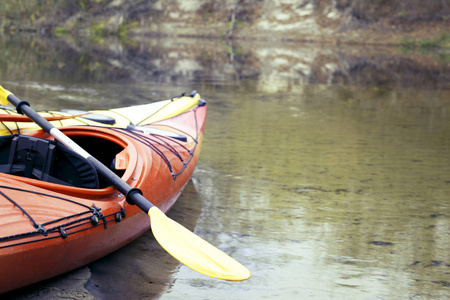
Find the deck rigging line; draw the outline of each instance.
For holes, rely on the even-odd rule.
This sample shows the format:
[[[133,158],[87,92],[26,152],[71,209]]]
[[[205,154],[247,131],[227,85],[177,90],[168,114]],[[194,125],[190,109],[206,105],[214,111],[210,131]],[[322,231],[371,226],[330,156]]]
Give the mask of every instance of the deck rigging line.
[[[4,108],[3,107],[3,111],[4,111],[8,114],[10,115],[15,113],[14,112],[14,111],[10,109]],[[6,125],[3,120],[2,122],[1,120],[1,123],[3,126],[4,127],[11,133],[9,134],[13,134],[12,130],[7,126]],[[16,126],[17,131],[18,129],[18,134],[20,134],[20,129],[17,123],[18,122],[14,122]]]
[[[136,130],[111,128],[114,130],[119,131],[123,134],[140,142],[152,149],[156,154],[158,154],[168,167],[171,173],[174,180],[184,171],[189,163],[192,159],[198,144],[198,138],[199,132],[197,116],[196,112],[197,108],[193,109],[196,131],[196,136],[194,137],[190,134],[167,125],[157,125],[175,129],[179,132],[191,138],[195,143],[194,149],[191,151],[179,141],[173,138],[167,136],[161,135],[154,133],[143,133]],[[168,150],[182,162],[183,164],[182,168],[177,172],[175,172],[170,161],[166,155],[159,149],[155,145],[162,147]],[[182,148],[185,152],[189,153],[189,158],[185,161],[179,152],[170,144],[166,141],[170,141],[175,143]]]
[[[0,195],[8,200],[25,214],[30,220],[36,230],[37,231],[26,232],[9,236],[0,237],[0,245],[0,249],[18,245],[31,243],[60,237],[65,239],[69,235],[103,225],[107,229],[107,223],[114,221],[117,221],[116,217],[119,212],[122,216],[126,213],[122,210],[106,215],[104,215],[100,212],[101,208],[96,207],[95,204],[91,207],[73,200],[62,197],[34,191],[7,186],[0,185],[0,188],[35,194],[49,197],[69,202],[80,206],[86,210],[70,215],[40,224],[37,224],[29,213],[15,201],[10,197],[0,190]],[[42,236],[42,238],[29,241],[21,242],[2,246],[1,242],[5,242],[15,240],[25,239],[34,236]],[[47,229],[43,226],[46,226],[72,218],[79,218]],[[77,230],[78,227],[85,226],[87,223],[92,225]],[[112,216],[114,217],[111,220],[106,220]],[[92,220],[98,220],[95,222]],[[74,230],[70,232],[66,231]]]

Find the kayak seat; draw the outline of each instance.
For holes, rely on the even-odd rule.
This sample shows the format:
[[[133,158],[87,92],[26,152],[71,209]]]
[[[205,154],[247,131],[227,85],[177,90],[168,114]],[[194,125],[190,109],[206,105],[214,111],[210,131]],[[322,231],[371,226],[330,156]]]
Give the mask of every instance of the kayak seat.
[[[70,135],[68,136],[91,155],[101,162],[104,166],[109,166],[110,170],[114,172],[117,176],[122,177],[124,174],[128,165],[128,160],[126,159],[127,153],[124,148],[120,145],[110,140],[104,138],[100,138],[95,136],[77,135]],[[109,187],[111,184],[100,176],[99,183],[100,188]],[[125,159],[122,166],[119,162],[120,168],[116,162],[116,157],[119,161],[122,156],[125,155]]]
[[[97,173],[93,165],[84,158],[77,154],[58,142],[24,135],[10,135],[0,137],[0,172],[54,183],[85,188],[95,189],[99,187],[99,181]]]

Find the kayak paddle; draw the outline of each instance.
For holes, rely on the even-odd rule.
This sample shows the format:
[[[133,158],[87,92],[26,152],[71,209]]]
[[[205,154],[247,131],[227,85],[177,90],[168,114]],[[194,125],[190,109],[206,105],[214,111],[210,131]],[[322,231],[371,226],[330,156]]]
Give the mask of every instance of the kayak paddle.
[[[44,130],[68,148],[80,155],[92,163],[100,175],[110,184],[126,196],[128,202],[136,205],[150,216],[151,228],[156,239],[165,250],[174,257],[187,266],[198,272],[211,277],[224,280],[239,281],[248,279],[251,275],[250,271],[238,262],[181,225],[167,217],[163,212],[149,201],[143,197],[142,192],[137,188],[132,188],[117,175],[50,123],[31,108],[28,102],[19,99],[7,90],[0,86],[0,104],[5,105],[9,103],[14,105],[18,113],[24,114],[30,118]]]

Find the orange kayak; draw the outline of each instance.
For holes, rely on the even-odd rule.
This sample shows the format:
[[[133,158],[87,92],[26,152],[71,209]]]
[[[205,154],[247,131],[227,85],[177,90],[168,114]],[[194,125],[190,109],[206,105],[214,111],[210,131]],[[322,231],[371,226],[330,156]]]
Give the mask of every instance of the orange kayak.
[[[92,166],[41,130],[30,130],[22,132],[0,136],[0,194],[0,294],[55,276],[85,265],[110,253],[132,241],[150,228],[149,216],[136,206],[127,203],[125,196],[99,178]],[[148,200],[165,212],[173,205],[192,175],[200,153],[208,106],[199,100],[197,105],[176,115],[150,122],[116,127],[91,124],[87,125],[69,125],[58,128],[117,174],[129,185],[140,189]],[[138,115],[144,115],[141,106]]]

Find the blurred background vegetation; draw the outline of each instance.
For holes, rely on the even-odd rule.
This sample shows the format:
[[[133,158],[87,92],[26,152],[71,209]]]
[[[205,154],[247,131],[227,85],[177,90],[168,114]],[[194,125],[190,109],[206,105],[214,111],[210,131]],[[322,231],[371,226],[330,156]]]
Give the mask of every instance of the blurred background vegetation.
[[[161,33],[161,24],[177,24],[163,34],[176,34],[224,37],[255,37],[260,29],[256,24],[262,20],[277,25],[296,24],[296,28],[289,30],[293,40],[303,38],[295,33],[301,33],[306,26],[300,22],[310,15],[319,26],[316,33],[317,40],[329,28],[333,37],[339,36],[340,42],[346,41],[346,35],[350,41],[363,43],[369,39],[371,43],[382,43],[383,39],[370,38],[376,35],[382,34],[395,43],[410,47],[415,46],[423,47],[427,46],[450,47],[450,1],[442,0],[319,0],[278,1],[224,0],[179,0],[155,1],[139,0],[130,1],[122,0],[1,0],[0,5],[0,24],[2,32],[33,31],[48,35],[78,34],[98,36],[115,34],[126,40],[128,34],[154,34]],[[370,30],[370,35],[362,31]],[[279,25],[279,31],[285,30]],[[357,35],[351,33],[357,31]]]

